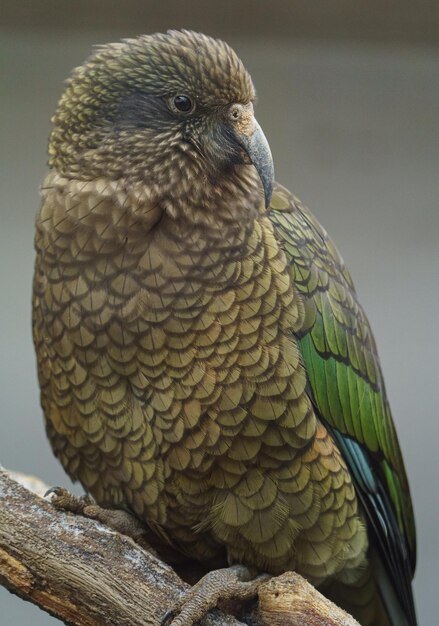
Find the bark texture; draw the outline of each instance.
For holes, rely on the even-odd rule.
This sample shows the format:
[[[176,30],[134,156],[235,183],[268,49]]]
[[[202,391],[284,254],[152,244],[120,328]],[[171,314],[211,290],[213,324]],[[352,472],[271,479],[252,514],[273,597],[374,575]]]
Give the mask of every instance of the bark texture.
[[[189,588],[170,567],[138,546],[129,538],[112,531],[92,520],[58,511],[51,504],[40,497],[46,486],[38,480],[0,470],[0,584],[24,599],[32,602],[67,624],[78,626],[158,626],[164,614]],[[260,586],[256,626],[359,626],[356,621],[325,598],[297,574],[289,572]],[[214,610],[203,621],[203,626],[243,626],[238,620]]]

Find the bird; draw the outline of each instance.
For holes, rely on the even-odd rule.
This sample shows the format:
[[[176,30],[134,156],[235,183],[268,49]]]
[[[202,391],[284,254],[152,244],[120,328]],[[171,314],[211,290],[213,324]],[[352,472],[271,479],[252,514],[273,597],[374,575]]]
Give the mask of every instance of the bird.
[[[179,554],[207,565],[220,562],[273,576],[294,569],[351,613],[365,626],[417,626],[412,586],[416,557],[415,527],[409,487],[373,335],[349,273],[333,241],[306,206],[276,180],[270,146],[254,115],[255,89],[250,75],[236,53],[223,41],[189,30],[172,30],[100,46],[70,76],[53,117],[48,147],[48,171],[41,188],[41,206],[36,222],[32,325],[45,425],[52,448],[68,475],[103,507],[126,510]]]

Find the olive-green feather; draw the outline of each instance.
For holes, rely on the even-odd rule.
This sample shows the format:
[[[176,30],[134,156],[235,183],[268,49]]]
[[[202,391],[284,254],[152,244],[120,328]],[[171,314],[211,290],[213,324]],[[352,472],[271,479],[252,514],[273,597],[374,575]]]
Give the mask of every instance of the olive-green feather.
[[[292,278],[305,299],[306,316],[301,335],[301,350],[314,400],[320,413],[327,423],[365,446],[381,471],[381,479],[394,506],[400,528],[408,544],[413,568],[415,561],[415,527],[408,485],[398,441],[389,407],[375,344],[368,321],[358,301],[352,280],[337,250],[325,231],[304,205],[278,184],[272,198],[270,217],[281,245],[289,261]]]
[[[276,575],[292,568],[315,584],[330,584],[334,594],[344,584],[343,603],[355,596],[355,611],[364,626],[388,623],[377,618],[380,595],[391,624],[416,626],[406,542],[414,559],[414,524],[405,472],[386,397],[374,340],[351,280],[335,247],[313,216],[283,188],[274,183],[270,147],[253,115],[254,87],[239,57],[224,43],[190,31],[172,31],[104,46],[72,73],[55,114],[49,142],[49,171],[42,188],[42,207],[37,221],[33,324],[42,401],[49,439],[65,470],[103,506],[127,508],[182,554],[212,564],[224,559]],[[397,607],[408,617],[403,622],[392,614],[385,581],[391,580]],[[384,586],[376,575],[374,553],[382,563]],[[176,106],[182,98],[190,108]]]

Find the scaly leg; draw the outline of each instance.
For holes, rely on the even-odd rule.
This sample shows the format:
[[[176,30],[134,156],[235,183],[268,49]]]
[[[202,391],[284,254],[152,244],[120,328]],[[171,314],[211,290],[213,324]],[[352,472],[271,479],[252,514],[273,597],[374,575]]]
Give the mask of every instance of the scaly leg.
[[[76,496],[64,488],[58,487],[53,487],[46,492],[45,497],[50,496],[50,501],[57,509],[69,512],[93,519],[118,532],[131,538],[144,549],[155,554],[157,553],[146,540],[145,536],[148,532],[147,527],[138,520],[135,516],[124,510],[120,509],[108,509],[101,507],[88,495],[82,496]]]
[[[256,596],[259,585],[270,577],[265,574],[255,577],[253,573],[246,567],[242,565],[234,565],[228,568],[211,571],[202,578],[188,591],[179,604],[165,614],[160,626],[191,626],[199,620],[211,609],[217,606],[219,601],[230,600],[248,600]]]

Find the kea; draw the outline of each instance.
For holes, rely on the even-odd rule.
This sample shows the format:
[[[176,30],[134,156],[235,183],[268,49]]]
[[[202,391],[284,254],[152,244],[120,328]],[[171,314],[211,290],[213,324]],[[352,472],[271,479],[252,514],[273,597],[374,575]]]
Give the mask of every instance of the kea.
[[[42,186],[42,202],[36,225],[36,260],[33,296],[33,332],[47,433],[53,450],[68,474],[103,508],[127,511],[170,551],[203,564],[208,569],[225,566],[220,582],[231,572],[241,580],[295,570],[367,626],[416,626],[416,617],[411,586],[415,565],[415,529],[407,477],[388,402],[374,338],[350,276],[335,245],[310,211],[274,178],[273,161],[266,139],[254,116],[255,88],[242,62],[226,43],[192,31],[169,31],[164,34],[145,35],[100,47],[71,74],[54,116],[49,142],[49,171]]]

